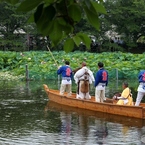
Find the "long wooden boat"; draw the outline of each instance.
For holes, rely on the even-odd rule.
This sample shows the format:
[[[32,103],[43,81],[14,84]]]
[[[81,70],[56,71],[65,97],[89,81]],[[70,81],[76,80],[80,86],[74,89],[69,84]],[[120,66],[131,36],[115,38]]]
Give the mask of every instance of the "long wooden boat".
[[[77,99],[76,96],[76,95],[74,92],[69,98],[66,93],[64,95],[60,95],[59,92],[59,90],[55,90],[48,88],[48,87],[45,83],[44,85],[44,89],[46,92],[48,96],[49,100],[50,100],[59,104],[65,105],[73,107],[85,109],[95,111],[107,113],[112,114],[124,116],[138,118],[145,119],[145,103],[141,103],[140,106],[134,106],[120,105],[116,105],[113,101],[112,99],[108,99],[103,103],[95,102],[95,98],[93,95],[90,100],[81,99]]]

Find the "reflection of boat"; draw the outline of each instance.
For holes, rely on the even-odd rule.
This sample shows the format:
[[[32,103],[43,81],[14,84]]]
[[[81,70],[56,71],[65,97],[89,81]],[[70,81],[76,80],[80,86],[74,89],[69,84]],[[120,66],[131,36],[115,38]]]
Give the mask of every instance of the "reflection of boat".
[[[73,107],[69,107],[66,105],[59,104],[52,101],[48,101],[47,105],[45,107],[45,111],[49,110],[54,111],[56,111],[68,113],[72,114],[71,113],[80,115],[89,117],[93,117],[98,118],[105,121],[111,122],[118,123],[128,126],[141,127],[145,125],[145,120],[143,119],[128,117],[124,116],[116,115],[100,112],[89,110]]]
[[[95,111],[107,113],[112,114],[125,116],[129,117],[140,118],[145,119],[145,103],[142,103],[141,106],[133,106],[119,105],[113,104],[113,103],[112,99],[107,99],[106,102],[102,103],[96,102],[95,101],[94,97],[92,96],[91,100],[86,100],[76,99],[76,95],[74,94],[73,94],[69,97],[67,97],[67,94],[61,95],[60,95],[58,90],[49,89],[47,85],[43,84],[44,88],[48,96],[49,100],[50,100],[57,103],[73,107],[81,108],[83,109]]]

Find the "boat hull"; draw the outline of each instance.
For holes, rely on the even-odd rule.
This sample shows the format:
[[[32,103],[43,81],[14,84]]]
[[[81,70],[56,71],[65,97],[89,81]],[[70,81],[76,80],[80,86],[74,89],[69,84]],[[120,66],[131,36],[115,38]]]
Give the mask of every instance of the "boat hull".
[[[49,89],[47,85],[44,85],[44,88],[48,96],[49,100],[50,100],[59,104],[65,105],[69,106],[74,107],[85,109],[91,110],[94,111],[102,112],[112,114],[125,116],[129,117],[140,118],[145,119],[145,107],[141,106],[131,106],[121,105],[117,105],[110,101],[110,99],[104,103],[95,102],[94,96],[93,95],[91,100],[87,100],[77,99],[75,94],[71,94],[73,95],[69,97],[67,97],[67,94],[61,95],[60,95],[58,90],[55,90]]]

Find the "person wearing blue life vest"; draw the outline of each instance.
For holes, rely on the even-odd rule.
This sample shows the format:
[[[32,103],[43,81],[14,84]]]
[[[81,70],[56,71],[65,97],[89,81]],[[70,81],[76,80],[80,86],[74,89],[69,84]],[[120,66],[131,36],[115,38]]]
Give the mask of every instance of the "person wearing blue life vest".
[[[99,70],[97,72],[95,76],[95,85],[94,83],[95,89],[95,101],[98,102],[104,102],[102,101],[106,100],[105,93],[105,89],[108,84],[108,73],[104,68],[104,64],[101,62],[99,62],[98,65]]]
[[[72,70],[69,65],[70,65],[69,61],[65,61],[65,65],[58,68],[57,72],[58,76],[60,73],[62,77],[60,89],[60,95],[63,95],[65,91],[69,94],[67,95],[70,96],[72,92],[72,81],[73,75]]]
[[[145,70],[144,70],[140,71],[140,72],[138,76],[139,85],[137,91],[138,91],[136,101],[135,106],[139,106],[140,103],[143,97],[144,95],[145,97]]]

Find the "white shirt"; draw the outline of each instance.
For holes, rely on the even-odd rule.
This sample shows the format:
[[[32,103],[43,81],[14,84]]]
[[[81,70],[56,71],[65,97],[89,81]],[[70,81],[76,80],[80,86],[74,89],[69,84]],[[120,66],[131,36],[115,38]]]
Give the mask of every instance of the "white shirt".
[[[144,89],[143,88],[144,85],[143,84],[139,84],[137,91],[142,92],[144,93],[145,91],[145,86]]]
[[[96,87],[97,90],[105,90],[106,83],[99,83]]]
[[[82,68],[75,73],[74,77],[75,83],[78,83],[79,80],[84,79],[84,74],[86,71],[89,75],[89,83],[92,84],[92,82],[96,81],[95,80],[92,72],[93,71],[89,70],[86,66]]]

